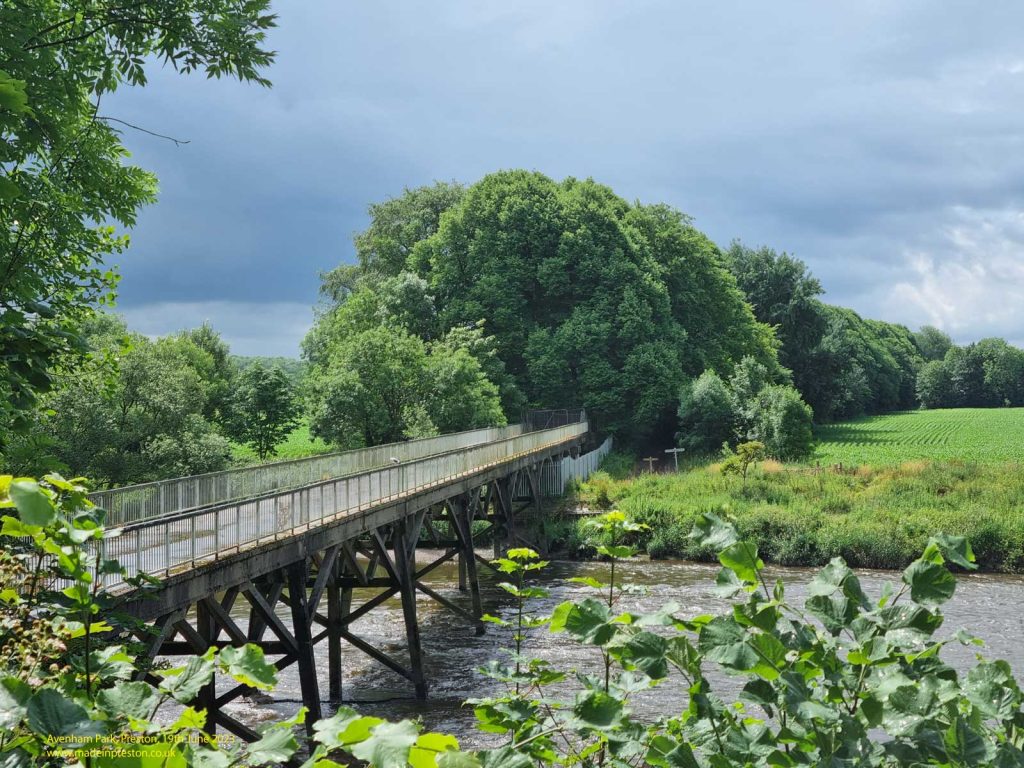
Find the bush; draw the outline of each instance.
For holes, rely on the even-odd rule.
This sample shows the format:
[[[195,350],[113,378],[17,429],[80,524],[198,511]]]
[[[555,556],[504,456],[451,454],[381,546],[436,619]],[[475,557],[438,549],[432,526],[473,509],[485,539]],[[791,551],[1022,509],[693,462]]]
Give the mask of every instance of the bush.
[[[678,445],[693,453],[703,454],[714,452],[724,443],[732,439],[735,419],[732,396],[726,383],[713,371],[705,371],[702,375],[685,387],[681,394],[678,412],[680,428],[677,438]]]
[[[810,454],[813,444],[813,415],[811,409],[802,399],[797,391],[792,387],[775,385],[767,387],[761,391],[757,398],[754,416],[754,437],[764,443],[769,456],[782,460],[789,460],[802,458]]]

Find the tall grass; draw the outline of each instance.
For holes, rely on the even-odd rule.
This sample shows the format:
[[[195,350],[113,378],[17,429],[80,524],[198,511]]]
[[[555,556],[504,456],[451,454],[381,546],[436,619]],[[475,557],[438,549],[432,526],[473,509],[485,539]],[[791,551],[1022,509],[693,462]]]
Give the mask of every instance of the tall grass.
[[[927,461],[920,460],[887,467],[861,467],[852,471],[818,470],[767,463],[756,470],[744,489],[739,478],[723,476],[714,464],[679,473],[647,474],[619,480],[604,472],[595,473],[578,491],[580,503],[596,508],[618,507],[633,519],[651,526],[642,543],[653,558],[713,559],[686,538],[700,512],[726,509],[735,517],[742,534],[755,539],[765,560],[788,565],[819,565],[838,555],[857,567],[900,568],[913,561],[931,535],[940,531],[969,537],[983,570],[1024,572],[1024,476],[1016,463],[985,463],[955,460]]]

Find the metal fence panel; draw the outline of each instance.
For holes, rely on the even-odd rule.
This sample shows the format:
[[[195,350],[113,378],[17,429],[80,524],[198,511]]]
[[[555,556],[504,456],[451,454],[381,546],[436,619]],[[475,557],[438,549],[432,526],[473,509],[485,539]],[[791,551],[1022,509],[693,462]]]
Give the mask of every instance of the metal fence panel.
[[[90,500],[108,512],[107,523],[112,526],[129,524],[183,511],[221,504],[228,501],[261,495],[277,490],[298,487],[391,464],[413,461],[430,455],[509,438],[524,432],[522,424],[503,427],[486,428],[355,450],[154,482],[101,491],[90,494]]]

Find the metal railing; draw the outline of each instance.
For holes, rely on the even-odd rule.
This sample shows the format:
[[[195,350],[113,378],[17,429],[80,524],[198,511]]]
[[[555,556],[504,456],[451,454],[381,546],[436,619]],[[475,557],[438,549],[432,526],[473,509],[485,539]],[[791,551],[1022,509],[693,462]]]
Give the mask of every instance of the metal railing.
[[[528,433],[361,473],[315,483],[308,486],[264,495],[214,507],[188,511],[126,526],[121,535],[105,542],[104,557],[118,559],[129,573],[144,572],[158,578],[193,568],[267,541],[292,536],[322,524],[372,508],[511,460],[574,440],[587,433],[587,422],[581,422],[556,428]],[[107,586],[116,587],[120,581],[108,581]]]
[[[522,421],[525,431],[531,431],[551,428],[588,420],[585,409],[576,408],[540,409],[528,409],[523,411]]]
[[[406,462],[445,452],[512,437],[524,431],[522,424],[503,427],[485,428],[373,447],[159,481],[94,492],[89,496],[93,503],[107,511],[107,525],[121,526],[187,510],[211,506],[284,489],[295,488],[399,462]]]
[[[596,471],[606,456],[611,452],[613,438],[609,437],[597,449],[574,458],[568,457],[544,463],[539,476],[539,488],[542,496],[555,497],[563,495],[570,483],[587,480],[592,473]],[[515,497],[522,497],[529,494],[528,480],[524,477],[520,477],[514,490]]]

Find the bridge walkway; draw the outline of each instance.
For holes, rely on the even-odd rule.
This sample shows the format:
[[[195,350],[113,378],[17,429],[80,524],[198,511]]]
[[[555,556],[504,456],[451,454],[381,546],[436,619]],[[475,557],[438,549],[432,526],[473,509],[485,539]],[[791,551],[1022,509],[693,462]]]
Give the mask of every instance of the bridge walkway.
[[[129,573],[145,572],[153,582],[144,588],[113,574],[105,584],[144,625],[134,632],[144,648],[139,658],[139,678],[155,680],[150,666],[157,657],[202,654],[211,647],[257,643],[280,670],[297,664],[309,728],[321,713],[320,682],[312,650],[316,643],[328,641],[328,697],[336,702],[341,697],[341,642],[346,642],[408,679],[419,698],[427,695],[416,610],[416,592],[424,593],[467,621],[477,633],[484,631],[477,566],[488,561],[476,555],[474,537],[484,522],[497,550],[507,542],[523,543],[518,517],[528,507],[540,507],[543,468],[579,452],[589,427],[581,411],[575,419],[539,429],[518,425],[496,435],[462,433],[447,442],[422,443],[414,452],[462,442],[461,447],[296,486],[191,508],[177,495],[164,513],[125,523],[121,536],[106,541],[105,557],[118,559]],[[408,663],[387,654],[354,632],[352,624],[394,595],[402,600]],[[214,681],[201,692],[198,705],[208,710],[208,730],[221,727],[248,740],[260,735],[228,714],[223,706],[250,691],[241,685],[225,690]],[[470,608],[453,603],[421,583],[425,573],[454,558],[459,562],[460,586],[470,594]],[[442,555],[417,570],[416,546],[424,535]],[[381,590],[358,607],[353,605],[353,591]],[[248,603],[248,622],[231,619],[236,604]]]

